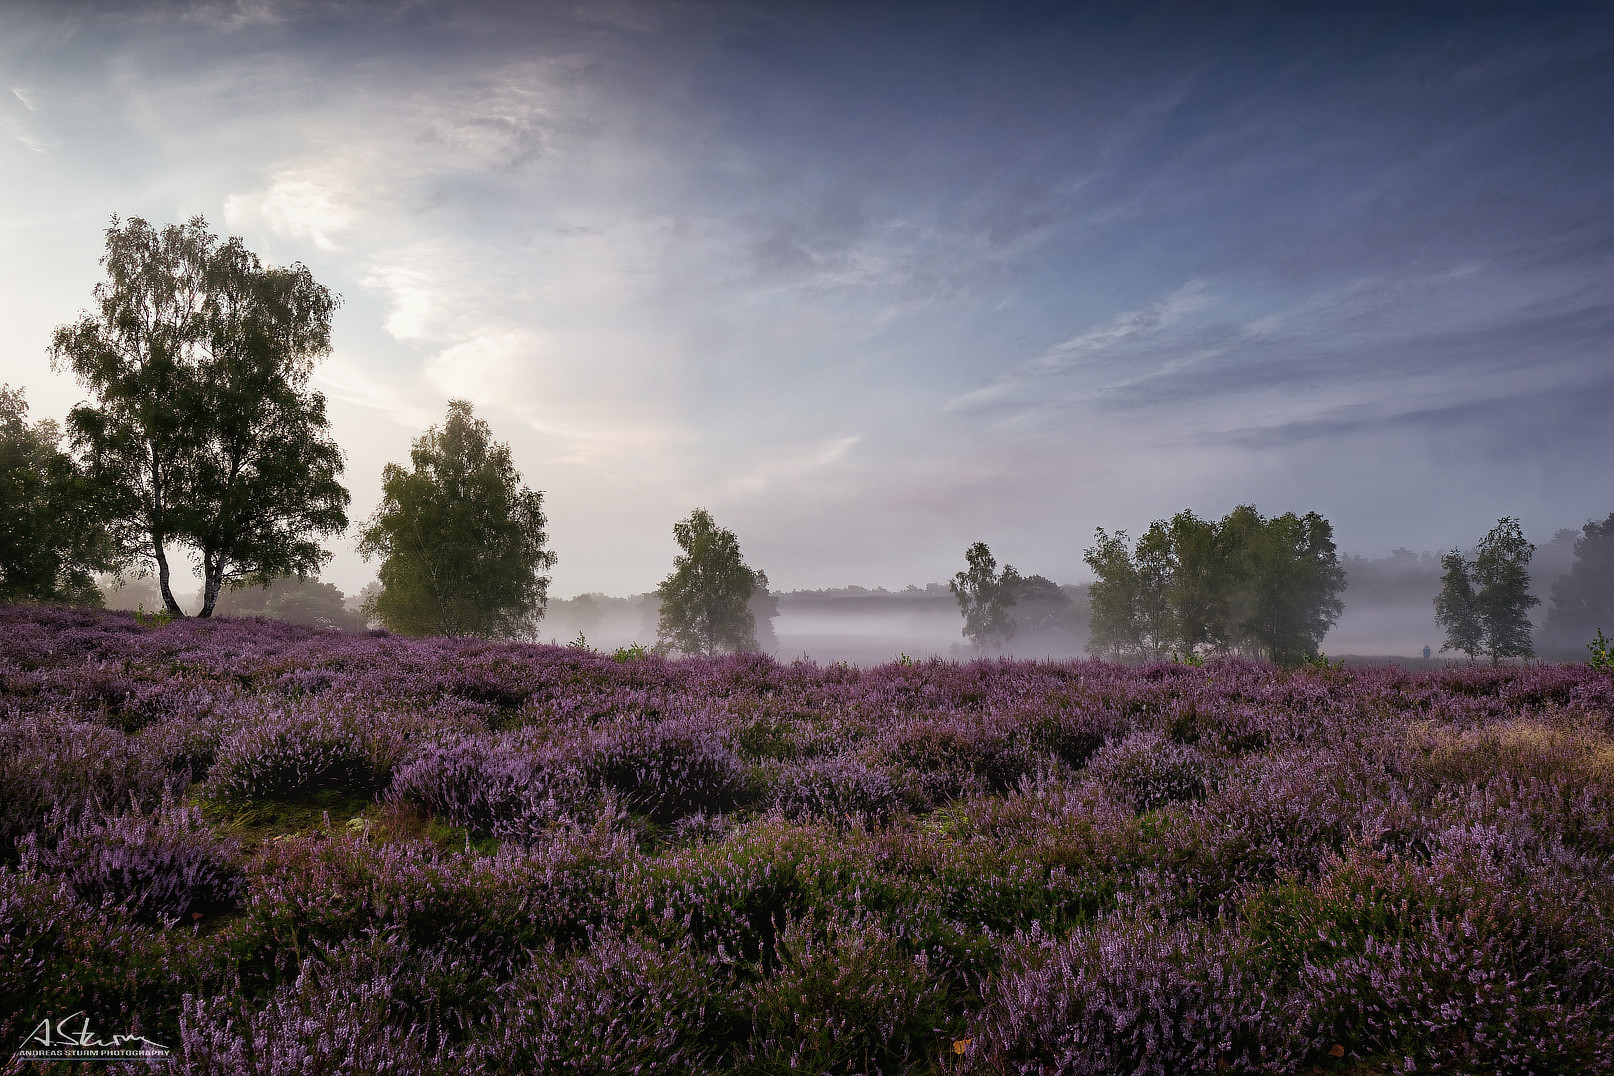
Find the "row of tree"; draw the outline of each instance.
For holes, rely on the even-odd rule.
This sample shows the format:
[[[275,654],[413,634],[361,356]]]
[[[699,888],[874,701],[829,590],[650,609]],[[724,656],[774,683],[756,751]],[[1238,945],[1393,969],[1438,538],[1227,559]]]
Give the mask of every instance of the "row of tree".
[[[54,368],[70,370],[93,397],[67,415],[71,454],[60,451],[61,430],[52,422],[28,423],[22,392],[0,387],[0,489],[7,524],[0,531],[0,599],[98,601],[95,572],[153,571],[167,613],[184,616],[171,588],[170,546],[189,547],[204,579],[199,617],[211,616],[225,591],[296,577],[307,582],[330,557],[319,541],[348,527],[342,453],[331,436],[324,397],[308,387],[315,364],[330,352],[331,316],[341,302],[301,265],[268,268],[236,238],[220,241],[200,218],[159,230],[137,218],[110,224],[93,310],[54,331],[49,349]],[[1313,656],[1341,612],[1344,581],[1328,521],[1315,512],[1266,518],[1246,504],[1216,522],[1185,511],[1154,523],[1136,543],[1100,528],[1084,557],[1092,571],[1090,652],[1125,659],[1228,652],[1289,662]],[[531,638],[544,611],[554,553],[548,549],[542,493],[525,487],[510,454],[466,401],[454,400],[443,423],[414,442],[410,465],[384,468],[381,503],[359,534],[360,553],[380,558],[379,587],[363,611],[399,633]],[[768,578],[745,564],[735,535],[698,508],[672,528],[682,552],[660,588],[659,648],[702,654],[757,648],[756,608],[766,604]],[[1515,520],[1501,520],[1470,560],[1449,552],[1435,612],[1451,649],[1498,658],[1531,654],[1527,565],[1532,551]],[[1017,628],[1010,609],[1025,600],[1057,619],[1068,600],[1050,580],[998,567],[985,543],[975,543],[951,585],[969,638],[982,650],[1007,644]],[[1568,579],[1562,604],[1565,621],[1601,617],[1598,592]],[[1614,514],[1605,525],[1587,524],[1588,566],[1614,533]]]
[[[308,386],[315,364],[330,352],[331,317],[341,301],[301,266],[267,267],[236,238],[220,241],[199,217],[158,230],[140,218],[110,223],[92,310],[54,331],[49,350],[54,369],[70,371],[93,398],[73,408],[66,423],[72,454],[60,450],[63,431],[51,422],[28,423],[22,391],[0,387],[0,599],[100,603],[95,573],[154,572],[162,604],[170,616],[186,615],[173,594],[170,551],[188,547],[204,580],[199,617],[214,615],[223,593],[292,577],[308,583],[330,556],[319,541],[348,527],[343,454],[331,436],[324,396]],[[542,493],[525,487],[509,452],[465,401],[455,400],[444,422],[414,442],[409,468],[390,463],[382,475],[382,501],[358,536],[361,555],[380,558],[378,587],[363,612],[402,634],[532,636],[544,611],[554,552],[548,549]],[[757,647],[751,598],[767,589],[766,576],[745,566],[735,537],[699,508],[673,529],[683,552],[661,588],[660,645],[693,654]]]

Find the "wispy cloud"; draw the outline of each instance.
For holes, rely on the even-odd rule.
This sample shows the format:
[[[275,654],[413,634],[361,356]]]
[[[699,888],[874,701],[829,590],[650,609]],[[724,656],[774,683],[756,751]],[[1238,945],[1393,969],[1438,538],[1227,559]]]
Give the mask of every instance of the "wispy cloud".
[[[987,385],[955,397],[946,403],[946,411],[966,411],[1002,403],[1028,386],[1110,354],[1119,349],[1145,341],[1180,322],[1187,315],[1204,308],[1211,303],[1205,283],[1195,278],[1149,306],[1119,314],[1103,325],[1079,333],[1053,345],[1029,361]]]
[[[856,434],[834,438],[824,443],[753,466],[723,481],[719,488],[721,498],[727,500],[760,494],[782,480],[799,478],[829,467],[845,458],[862,439],[862,435]]]
[[[234,228],[255,220],[282,237],[306,238],[323,250],[335,250],[337,245],[332,237],[351,228],[355,217],[351,208],[341,203],[336,193],[314,180],[293,174],[275,176],[266,190],[254,195],[229,195],[224,202],[225,219]]]

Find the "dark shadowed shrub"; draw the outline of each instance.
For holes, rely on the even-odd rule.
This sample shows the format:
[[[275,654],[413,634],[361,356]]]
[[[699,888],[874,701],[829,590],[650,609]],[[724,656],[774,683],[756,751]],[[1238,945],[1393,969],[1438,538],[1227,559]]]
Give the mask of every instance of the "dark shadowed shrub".
[[[58,827],[47,827],[44,840],[24,839],[24,854],[42,873],[66,879],[80,898],[92,906],[108,905],[146,921],[177,920],[195,913],[214,913],[233,905],[243,886],[236,860],[238,843],[215,836],[197,809],[166,806],[153,816],[136,813],[70,821]]]
[[[682,717],[657,723],[627,722],[595,732],[582,748],[582,766],[592,781],[621,792],[629,808],[649,816],[653,821],[665,823],[695,812],[715,813],[729,810],[748,797],[747,770],[726,743],[720,729],[710,723]]]
[[[1204,799],[1211,770],[1206,758],[1191,747],[1173,742],[1153,730],[1142,730],[1131,734],[1095,754],[1088,766],[1088,773],[1131,801],[1139,813],[1155,810],[1170,803]]]
[[[774,791],[774,805],[788,817],[795,819],[820,818],[838,822],[883,820],[900,806],[902,799],[898,786],[884,770],[855,759],[842,756],[799,763],[787,767],[778,777]]]

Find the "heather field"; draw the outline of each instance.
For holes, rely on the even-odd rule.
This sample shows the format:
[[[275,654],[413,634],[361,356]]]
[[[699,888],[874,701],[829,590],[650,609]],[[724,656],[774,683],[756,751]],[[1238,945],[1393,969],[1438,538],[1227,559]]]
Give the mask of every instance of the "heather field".
[[[144,624],[128,613],[0,607],[0,1037],[11,1051],[39,1020],[84,1011],[103,1034],[137,1032],[172,1049],[159,1071],[243,1073],[1592,1073],[1614,1066],[1614,675],[1582,666],[1466,667],[1431,673],[1213,662],[1205,667],[1002,661],[899,663],[864,670],[744,657],[677,661],[565,648],[334,633],[257,620]],[[146,1062],[115,1062],[95,1071],[147,1071]]]

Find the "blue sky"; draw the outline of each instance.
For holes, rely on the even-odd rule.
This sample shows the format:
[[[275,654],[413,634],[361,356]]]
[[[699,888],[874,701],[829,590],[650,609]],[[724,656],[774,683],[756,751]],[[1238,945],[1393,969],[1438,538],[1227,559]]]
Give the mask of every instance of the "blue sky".
[[[457,396],[470,398],[545,498],[558,557],[552,593],[646,591],[670,570],[673,521],[705,505],[779,588],[921,583],[949,577],[975,539],[1024,571],[1077,582],[1094,526],[1138,530],[1185,507],[1216,517],[1240,503],[1328,515],[1344,553],[1469,546],[1502,515],[1519,515],[1537,543],[1614,507],[1614,20],[1602,6],[664,3],[241,3],[5,4],[0,28],[0,381],[26,386],[35,417],[60,417],[83,393],[44,358],[49,331],[89,304],[104,230],[113,213],[167,223],[199,214],[273,263],[303,262],[346,300],[315,384],[329,397],[358,521],[375,507],[381,473]],[[374,575],[342,538],[326,577],[352,592]]]

